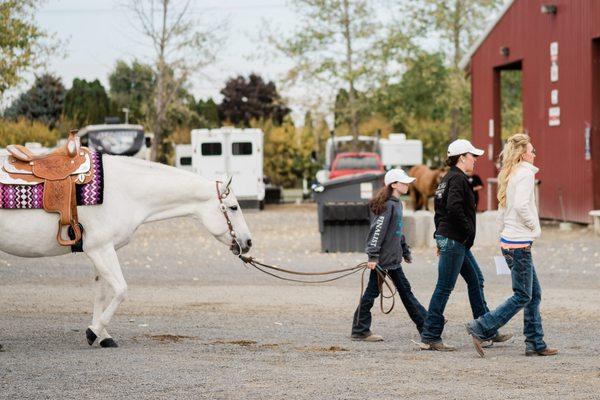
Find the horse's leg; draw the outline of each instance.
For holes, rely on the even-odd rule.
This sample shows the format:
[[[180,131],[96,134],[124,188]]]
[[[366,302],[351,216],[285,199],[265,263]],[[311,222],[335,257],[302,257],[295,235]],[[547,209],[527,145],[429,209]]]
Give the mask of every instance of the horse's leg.
[[[110,322],[116,310],[126,297],[127,287],[117,256],[115,249],[112,247],[106,247],[101,249],[87,252],[87,254],[94,264],[99,275],[99,280],[104,280],[114,290],[114,296],[104,311],[97,310],[102,313],[93,320],[92,324],[85,333],[89,340],[94,341],[96,337],[108,336],[105,329]],[[110,337],[107,337],[100,341],[101,347],[118,347],[117,343]],[[94,311],[96,312],[96,306]]]
[[[421,201],[422,195],[419,191],[415,189],[414,192],[414,201],[413,205],[414,207],[414,211],[420,210],[421,205]]]
[[[108,305],[108,283],[98,273],[94,279],[95,295],[93,313],[92,326],[96,326],[98,324],[101,314]],[[89,345],[92,345],[96,339],[96,335],[90,330],[86,334]],[[103,329],[99,336],[101,343],[106,339],[112,339],[111,337],[105,329]]]

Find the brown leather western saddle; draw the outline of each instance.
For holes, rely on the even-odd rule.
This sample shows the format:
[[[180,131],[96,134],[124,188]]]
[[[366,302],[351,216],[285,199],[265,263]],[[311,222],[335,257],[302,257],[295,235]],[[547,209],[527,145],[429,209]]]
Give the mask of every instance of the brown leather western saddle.
[[[58,243],[63,246],[73,246],[81,240],[81,229],[78,222],[76,192],[76,185],[86,184],[92,179],[94,173],[88,148],[80,147],[79,138],[74,134],[78,131],[70,131],[66,144],[48,154],[40,155],[35,155],[26,147],[18,145],[7,145],[9,155],[4,161],[2,168],[3,177],[10,180],[14,184],[27,185],[44,184],[43,207],[45,211],[59,214],[59,225],[57,237]],[[71,238],[64,236],[64,230],[70,227],[72,231]]]

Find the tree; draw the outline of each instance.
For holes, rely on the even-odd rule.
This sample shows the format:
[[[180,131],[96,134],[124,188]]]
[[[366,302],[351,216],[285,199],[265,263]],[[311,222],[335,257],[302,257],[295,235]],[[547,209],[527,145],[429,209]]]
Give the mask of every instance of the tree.
[[[456,140],[460,133],[468,130],[468,117],[470,113],[469,86],[463,72],[459,70],[459,64],[467,50],[480,34],[492,13],[496,11],[504,0],[399,0],[405,6],[413,22],[413,35],[424,37],[430,37],[433,32],[441,35],[441,46],[451,58],[451,74],[450,109],[451,119],[449,127],[449,137],[450,141]]]
[[[185,86],[191,74],[196,72],[214,61],[216,50],[220,42],[214,35],[215,27],[209,27],[192,18],[193,13],[190,7],[190,0],[181,3],[174,0],[129,0],[130,8],[139,23],[142,34],[151,42],[154,52],[154,60],[153,67],[156,84],[156,89],[154,93],[154,107],[152,111],[151,126],[155,136],[152,148],[152,158],[157,159],[158,148],[166,148],[164,142],[169,133],[167,127],[167,114],[170,106],[175,100],[179,89]],[[198,28],[205,27],[203,31]]]
[[[450,113],[451,69],[444,64],[444,55],[440,53],[434,53],[418,52],[410,59],[406,61],[406,70],[399,83],[380,88],[371,96],[373,105],[373,112],[380,113],[391,122],[396,131],[404,132],[413,138],[423,141],[425,163],[436,165],[440,165],[444,158],[444,149],[447,144],[447,131],[450,124]]]
[[[504,140],[516,133],[523,132],[523,115],[522,92],[522,72],[519,70],[505,70],[501,72],[501,111],[502,139]]]
[[[457,69],[462,58],[468,49],[481,33],[490,19],[490,15],[497,11],[499,6],[504,3],[504,0],[422,0],[418,1],[410,0],[399,1],[409,10],[409,14],[414,23],[413,32],[425,37],[433,33],[439,33],[441,37],[441,48],[446,50],[452,61],[452,66]]]
[[[297,138],[297,131],[291,120],[287,120],[279,126],[272,124],[270,120],[263,124],[262,128],[265,133],[264,154],[264,169],[265,173],[272,183],[276,185],[280,185],[287,188],[297,186],[300,176],[301,162],[298,161],[301,156]]]
[[[63,111],[65,93],[66,91],[62,83],[60,78],[45,73],[44,75],[36,77],[34,84],[28,91],[20,95],[20,97],[5,111],[4,116],[9,119],[16,120],[23,117],[31,121],[39,121],[47,125],[51,130],[55,127],[60,118]]]
[[[115,69],[109,74],[110,96],[113,106],[113,112],[121,113],[123,108],[129,108],[129,123],[145,124],[149,122],[149,118],[153,106],[152,101],[156,86],[155,76],[152,67],[135,59],[130,65],[124,61],[120,60],[116,62]]]
[[[269,34],[269,40],[276,50],[292,60],[294,65],[288,72],[286,81],[293,83],[301,81],[312,84],[316,91],[321,90],[318,86],[325,84],[333,86],[332,95],[343,86],[348,95],[347,108],[342,110],[336,108],[336,113],[347,113],[355,145],[358,143],[359,109],[356,92],[360,86],[363,91],[376,82],[374,75],[380,68],[381,63],[385,64],[386,58],[391,54],[383,39],[383,25],[375,16],[372,0],[293,0],[293,4],[301,22],[298,29],[286,38],[280,40],[279,35]],[[401,41],[396,41],[397,48],[401,48]]]
[[[44,53],[49,47],[43,43],[48,37],[47,33],[37,26],[35,22],[34,14],[40,1],[36,0],[3,0],[0,4],[0,99],[6,90],[15,86],[21,82],[23,72],[30,68],[39,66]]]
[[[71,87],[66,94],[64,104],[64,115],[74,121],[79,128],[91,124],[103,123],[105,118],[109,113],[109,99],[104,87],[97,79],[89,83],[84,79],[75,78]]]
[[[291,110],[285,106],[277,91],[275,84],[271,81],[265,82],[262,77],[251,73],[247,79],[242,76],[239,76],[228,80],[225,86],[221,91],[223,98],[222,102],[218,106],[219,119],[223,121],[227,121],[237,126],[249,127],[252,120],[272,120],[275,124],[280,125]]]
[[[218,107],[212,98],[205,100],[199,99],[195,106],[195,111],[205,120],[207,124],[206,128],[212,129],[220,127],[220,120],[218,112]]]

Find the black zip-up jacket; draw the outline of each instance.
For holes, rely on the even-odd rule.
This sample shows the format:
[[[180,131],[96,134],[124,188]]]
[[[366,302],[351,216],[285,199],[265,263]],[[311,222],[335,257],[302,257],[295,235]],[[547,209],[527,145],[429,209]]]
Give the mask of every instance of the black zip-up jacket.
[[[436,189],[434,202],[435,206],[435,215],[434,220],[436,229],[435,234],[449,238],[463,244],[468,250],[472,247],[476,233],[476,209],[474,195],[469,184],[468,176],[461,170],[454,165],[442,180]]]
[[[401,202],[396,197],[391,197],[387,200],[385,211],[380,215],[376,215],[371,212],[371,225],[369,234],[367,238],[366,251],[369,261],[378,263],[379,267],[384,270],[397,269],[401,264],[402,258],[411,259],[410,246],[406,243],[405,238],[402,232],[402,215],[403,211]]]

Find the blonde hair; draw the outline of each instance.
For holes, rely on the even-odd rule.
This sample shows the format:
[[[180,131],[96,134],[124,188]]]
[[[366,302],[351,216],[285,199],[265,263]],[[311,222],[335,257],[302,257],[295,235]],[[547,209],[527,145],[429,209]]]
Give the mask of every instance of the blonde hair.
[[[527,146],[530,142],[529,136],[522,133],[511,135],[508,140],[503,150],[500,155],[502,166],[498,178],[498,188],[497,197],[500,207],[506,207],[506,192],[509,179],[518,164],[522,160],[522,156],[527,152]]]

